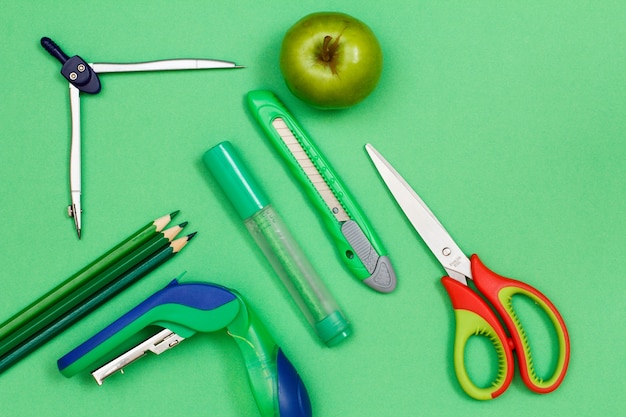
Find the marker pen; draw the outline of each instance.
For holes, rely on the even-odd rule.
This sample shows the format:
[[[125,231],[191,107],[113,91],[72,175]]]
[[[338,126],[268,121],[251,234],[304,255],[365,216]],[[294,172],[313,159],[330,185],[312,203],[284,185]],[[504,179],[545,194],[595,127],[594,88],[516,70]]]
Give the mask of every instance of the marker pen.
[[[337,345],[352,333],[351,326],[334,299],[309,262],[263,191],[241,160],[237,152],[230,142],[225,141],[208,150],[203,157],[203,161],[231,202],[250,233],[319,337],[328,346]]]

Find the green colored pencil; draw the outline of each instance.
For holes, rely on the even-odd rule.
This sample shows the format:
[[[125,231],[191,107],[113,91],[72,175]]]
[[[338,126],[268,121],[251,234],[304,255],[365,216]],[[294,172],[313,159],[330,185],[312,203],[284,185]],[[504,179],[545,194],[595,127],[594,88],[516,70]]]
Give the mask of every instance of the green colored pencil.
[[[20,345],[0,358],[0,374],[23,358],[56,336],[131,285],[180,252],[193,237],[197,233],[193,233],[175,240],[129,270],[81,304],[65,314],[50,325],[36,334]]]
[[[6,352],[5,345],[5,339],[42,314],[76,290],[85,285],[92,279],[135,251],[164,229],[171,220],[179,212],[177,211],[150,222],[132,235],[60,284],[28,306],[0,325],[0,352]]]
[[[101,273],[94,276],[83,285],[63,297],[17,329],[2,339],[0,349],[0,357],[16,347],[73,308],[80,304],[108,284],[117,279],[127,271],[159,250],[166,247],[176,236],[187,223],[182,224],[157,233],[141,246],[106,269]]]

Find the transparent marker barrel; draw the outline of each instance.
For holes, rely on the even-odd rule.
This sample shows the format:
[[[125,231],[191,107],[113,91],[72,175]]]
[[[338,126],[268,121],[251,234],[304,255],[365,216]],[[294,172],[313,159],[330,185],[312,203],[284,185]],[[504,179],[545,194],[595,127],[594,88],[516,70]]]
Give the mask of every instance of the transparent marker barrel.
[[[351,334],[351,326],[327,288],[321,280],[278,214],[241,161],[238,154],[229,142],[222,142],[205,153],[203,160],[233,205],[249,231],[298,306],[319,337],[327,346],[337,345]]]

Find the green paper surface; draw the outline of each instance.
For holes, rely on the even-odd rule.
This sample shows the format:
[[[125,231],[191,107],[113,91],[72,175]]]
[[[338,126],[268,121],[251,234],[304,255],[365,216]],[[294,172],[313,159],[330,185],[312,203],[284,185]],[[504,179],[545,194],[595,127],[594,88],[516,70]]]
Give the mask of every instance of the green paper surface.
[[[0,321],[5,320],[120,241],[145,220],[180,208],[179,221],[189,220],[188,230],[199,232],[192,245],[174,259],[0,375],[2,414],[8,416],[256,416],[258,412],[247,384],[245,367],[233,340],[225,334],[197,335],[158,357],[149,355],[98,386],[87,372],[67,380],[56,368],[56,360],[185,271],[185,279],[217,282],[242,293],[300,373],[310,393],[315,416],[586,416],[623,414],[626,371],[624,317],[625,276],[620,262],[625,243],[626,141],[626,3],[622,1],[368,1],[182,1],[0,2],[0,215],[3,220]],[[362,146],[371,142],[413,186],[468,255],[475,252],[494,272],[532,284],[554,302],[568,326],[572,345],[569,371],[562,385],[549,395],[531,393],[516,374],[508,391],[494,401],[478,402],[465,395],[455,379],[453,364],[454,312],[439,279],[444,272],[383,186]],[[393,294],[379,294],[357,282],[340,261],[315,211],[246,109],[245,94],[252,89],[271,89],[289,108],[351,190],[386,247],[399,279]],[[232,142],[255,173],[264,190],[351,321],[355,333],[338,347],[326,348],[317,339],[200,160],[204,152],[224,139]],[[386,62],[378,88],[361,104],[343,111],[317,111],[295,98],[284,84],[278,66],[279,45],[286,30],[305,14],[325,10],[343,11],[365,21],[379,38]],[[72,219],[68,218],[70,119],[68,85],[59,72],[61,65],[38,44],[43,35],[51,38],[69,55],[79,55],[88,62],[132,62],[171,58],[208,58],[235,61],[245,69],[101,75],[102,93],[82,96],[83,238],[78,242]],[[541,372],[553,362],[543,319],[528,313],[530,339],[543,354],[534,354]],[[477,364],[492,368],[493,353],[473,343],[470,372],[482,373]]]

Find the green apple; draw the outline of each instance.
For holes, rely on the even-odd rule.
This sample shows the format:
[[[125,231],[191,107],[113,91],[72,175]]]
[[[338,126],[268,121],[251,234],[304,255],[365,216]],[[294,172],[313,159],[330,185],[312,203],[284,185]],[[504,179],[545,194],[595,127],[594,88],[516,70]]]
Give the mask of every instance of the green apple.
[[[371,29],[363,22],[347,14],[336,12],[319,12],[306,16],[293,25],[285,34],[280,53],[280,68],[288,88],[297,97],[315,107],[330,109],[344,108],[352,106],[366,98],[376,87],[381,76],[383,64],[383,54],[379,43]]]

